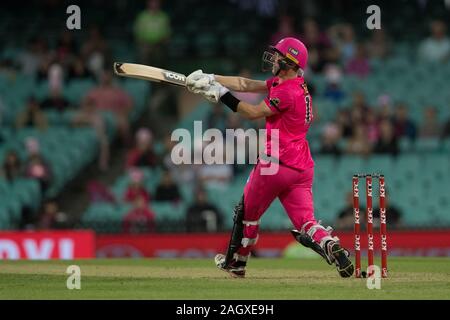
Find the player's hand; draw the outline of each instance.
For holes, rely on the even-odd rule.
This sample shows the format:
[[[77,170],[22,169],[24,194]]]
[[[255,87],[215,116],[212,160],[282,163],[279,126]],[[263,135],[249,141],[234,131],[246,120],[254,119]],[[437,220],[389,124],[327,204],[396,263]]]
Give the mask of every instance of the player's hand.
[[[186,79],[186,85],[188,90],[194,93],[200,93],[200,90],[208,90],[214,81],[214,75],[212,74],[206,74],[202,72],[203,71],[199,69],[191,73]]]
[[[208,89],[200,89],[198,93],[202,95],[208,100],[215,103],[219,102],[220,98],[230,90],[223,86],[219,83],[215,81],[213,81],[211,85],[210,85]]]

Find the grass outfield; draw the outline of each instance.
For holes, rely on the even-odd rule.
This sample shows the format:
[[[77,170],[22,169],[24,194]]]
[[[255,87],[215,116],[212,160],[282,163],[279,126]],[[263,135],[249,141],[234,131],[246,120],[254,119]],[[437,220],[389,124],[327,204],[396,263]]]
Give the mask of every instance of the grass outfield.
[[[101,259],[70,261],[0,261],[0,299],[450,299],[450,258],[389,258],[390,278],[382,280],[382,290],[370,290],[366,288],[366,279],[340,278],[335,270],[322,260],[260,259],[251,259],[246,279],[233,279],[215,267],[212,259],[197,259],[193,260],[177,259]],[[67,290],[66,285],[67,276],[66,269],[71,263],[81,266],[81,290]]]

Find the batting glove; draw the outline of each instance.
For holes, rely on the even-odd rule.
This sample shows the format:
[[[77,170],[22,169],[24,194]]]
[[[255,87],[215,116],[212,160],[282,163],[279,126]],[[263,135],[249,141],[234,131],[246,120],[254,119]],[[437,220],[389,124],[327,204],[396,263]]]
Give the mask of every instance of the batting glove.
[[[186,85],[189,91],[193,92],[194,93],[200,93],[200,90],[208,90],[211,85],[214,81],[214,74],[206,74],[202,72],[203,71],[199,69],[190,74],[186,79]]]
[[[214,80],[207,90],[200,90],[200,94],[202,95],[208,100],[215,103],[219,102],[220,98],[230,90],[223,86],[219,83],[215,81]]]

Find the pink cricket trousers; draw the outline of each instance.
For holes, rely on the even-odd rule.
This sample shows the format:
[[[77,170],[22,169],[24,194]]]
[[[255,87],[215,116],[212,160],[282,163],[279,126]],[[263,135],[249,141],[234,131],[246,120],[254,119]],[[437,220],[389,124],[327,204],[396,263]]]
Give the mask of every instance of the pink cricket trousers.
[[[316,225],[317,223],[314,217],[314,211],[312,189],[314,174],[314,169],[313,167],[303,171],[296,170],[279,164],[278,172],[274,175],[265,175],[261,174],[261,169],[274,164],[259,161],[252,171],[244,190],[244,221],[258,221],[277,196],[279,198],[291,221],[297,230],[301,230],[304,225],[309,222],[305,230],[306,233],[312,225]],[[253,244],[257,241],[259,225],[244,223],[244,238],[248,238],[250,244],[245,247],[241,246],[237,253],[241,256],[248,256],[252,248]],[[329,235],[326,231],[319,229],[313,236],[314,240],[319,243],[322,238]]]

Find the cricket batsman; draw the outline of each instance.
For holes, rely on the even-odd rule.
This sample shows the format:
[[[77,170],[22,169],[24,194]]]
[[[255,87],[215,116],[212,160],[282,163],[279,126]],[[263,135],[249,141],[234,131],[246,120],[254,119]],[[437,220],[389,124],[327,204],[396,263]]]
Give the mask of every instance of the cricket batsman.
[[[321,255],[329,265],[334,264],[342,277],[349,277],[355,272],[347,250],[342,248],[337,237],[331,236],[332,228],[323,226],[315,219],[312,190],[314,171],[314,164],[306,137],[309,128],[313,120],[312,99],[303,75],[308,62],[308,51],[304,44],[296,38],[289,37],[283,39],[263,54],[263,71],[271,70],[273,76],[265,81],[253,80],[240,77],[205,74],[199,69],[188,76],[186,82],[189,91],[202,95],[210,101],[221,102],[235,112],[248,119],[266,118],[266,144],[264,153],[258,160],[250,175],[239,204],[234,208],[234,224],[229,245],[226,254],[219,254],[214,258],[217,267],[234,277],[245,278],[246,266],[253,246],[257,243],[260,218],[277,196],[296,229],[291,231],[297,241]],[[230,90],[238,92],[253,92],[266,93],[267,97],[256,106],[242,101],[233,96]],[[264,170],[274,162],[280,166],[274,174],[264,174]],[[278,147],[275,153],[271,142],[274,138],[278,140]]]

